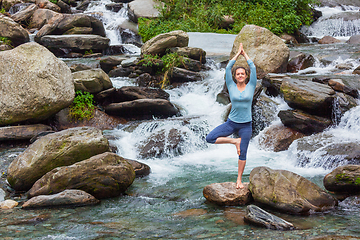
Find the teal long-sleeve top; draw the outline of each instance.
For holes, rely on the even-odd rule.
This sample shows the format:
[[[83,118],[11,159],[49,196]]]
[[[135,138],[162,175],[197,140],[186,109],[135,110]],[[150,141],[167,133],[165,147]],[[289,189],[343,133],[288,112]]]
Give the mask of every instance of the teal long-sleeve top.
[[[228,118],[232,121],[238,123],[244,123],[252,121],[252,102],[257,80],[256,69],[255,65],[252,60],[248,59],[247,62],[250,68],[250,78],[248,83],[244,91],[240,92],[237,87],[236,83],[233,81],[232,76],[231,70],[236,61],[231,59],[226,67],[225,77],[226,83],[230,98],[232,104],[231,111]]]

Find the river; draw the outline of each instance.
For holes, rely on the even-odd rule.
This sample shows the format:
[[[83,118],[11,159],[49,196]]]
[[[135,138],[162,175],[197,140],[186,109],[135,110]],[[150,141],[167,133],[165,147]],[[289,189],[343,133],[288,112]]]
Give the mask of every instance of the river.
[[[235,146],[207,144],[204,139],[208,132],[223,121],[227,107],[216,102],[216,96],[223,87],[224,68],[220,68],[220,61],[227,60],[235,35],[227,35],[196,33],[190,33],[190,46],[201,47],[207,51],[208,63],[212,70],[205,72],[206,77],[203,81],[186,84],[178,88],[165,90],[170,94],[170,101],[178,106],[181,110],[182,117],[147,121],[131,122],[103,133],[114,137],[110,143],[117,146],[119,155],[145,163],[151,167],[151,174],[143,178],[136,179],[125,196],[103,200],[100,205],[87,207],[32,210],[23,210],[19,207],[1,212],[0,237],[4,239],[241,239],[304,239],[331,234],[360,237],[360,210],[359,199],[348,199],[342,202],[333,210],[308,216],[296,216],[271,212],[293,223],[297,229],[290,231],[275,231],[248,225],[243,222],[245,207],[219,207],[206,202],[202,192],[206,185],[217,182],[235,181],[237,176],[237,160]],[[323,187],[322,178],[332,170],[322,165],[327,156],[313,155],[309,164],[301,167],[297,164],[296,142],[287,151],[274,152],[269,149],[262,149],[258,144],[261,133],[252,139],[248,151],[248,159],[243,178],[246,183],[252,169],[258,166],[267,166],[271,168],[288,170],[301,175]],[[312,76],[336,76],[339,71],[334,67],[340,63],[352,63],[356,68],[360,54],[355,54],[356,48],[343,42],[350,36],[339,36],[343,43],[320,46],[316,44],[303,44],[290,49],[310,53],[318,60],[315,66],[292,75],[297,76],[304,74]],[[165,139],[172,128],[181,132],[184,139],[175,149],[169,149],[152,158],[141,158],[138,146],[144,144],[151,135],[165,132]],[[331,141],[347,141],[360,142],[359,130],[360,122],[360,107],[356,107],[343,116],[338,126],[327,130],[330,135],[334,136]],[[0,159],[8,163],[25,149],[14,148],[10,150],[0,152]],[[117,87],[135,84],[131,78],[112,78],[113,85]],[[289,108],[281,98],[272,98],[274,112]],[[342,73],[342,77],[351,79],[351,69]],[[326,57],[332,62],[325,66],[319,59]],[[280,124],[280,119],[276,118],[271,124]],[[115,39],[113,43],[117,44],[119,40]]]

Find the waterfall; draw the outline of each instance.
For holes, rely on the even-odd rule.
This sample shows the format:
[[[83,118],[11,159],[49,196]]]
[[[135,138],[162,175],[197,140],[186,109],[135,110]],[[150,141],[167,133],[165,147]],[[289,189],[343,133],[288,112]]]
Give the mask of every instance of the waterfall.
[[[344,18],[345,16],[353,14],[357,14],[359,16],[359,7],[343,6],[342,7],[330,8],[329,7],[317,8],[317,10],[321,11],[323,15],[315,22],[310,26],[302,26],[301,32],[310,37],[314,37],[321,38],[325,36],[342,37],[348,37],[360,34],[360,19],[346,20]]]

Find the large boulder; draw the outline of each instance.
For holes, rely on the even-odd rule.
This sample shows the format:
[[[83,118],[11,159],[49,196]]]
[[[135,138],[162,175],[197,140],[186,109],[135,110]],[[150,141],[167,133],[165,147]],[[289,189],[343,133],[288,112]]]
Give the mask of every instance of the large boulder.
[[[277,73],[286,72],[287,65],[289,57],[290,51],[289,49],[280,37],[277,36],[270,31],[265,28],[260,27],[255,25],[245,25],[235,39],[234,44],[232,50],[230,54],[230,59],[236,54],[239,48],[239,44],[243,42],[244,49],[255,64],[257,68],[257,77],[260,79],[264,77],[267,73]],[[239,57],[236,62],[234,66],[247,66],[246,60],[242,57]]]
[[[16,190],[29,190],[35,181],[36,181],[49,171],[57,167],[70,165],[88,158],[90,157],[110,150],[108,140],[103,136],[101,130],[94,128],[80,127],[49,134],[40,138],[32,144],[11,163],[7,171],[7,179],[10,185]]]
[[[284,99],[290,107],[294,108],[301,109],[309,113],[319,116],[327,117],[331,117],[335,95],[335,91],[327,85],[314,82],[306,80],[296,79],[284,79],[281,85],[280,90],[283,95]]]
[[[30,28],[34,28],[41,29],[44,25],[49,23],[54,22],[55,19],[61,19],[63,18],[63,14],[47,9],[43,9],[39,8],[40,9],[35,10],[30,19],[28,27]]]
[[[17,12],[10,17],[15,21],[19,23],[22,22],[27,21],[34,13],[39,7],[35,4],[32,4],[27,7]]]
[[[323,180],[324,186],[327,190],[335,192],[346,193],[356,194],[360,192],[360,165],[344,165],[346,166],[342,166],[338,167],[331,172],[325,176]]]
[[[181,30],[177,30],[171,32],[160,34],[145,42],[145,43],[141,48],[141,52],[142,54],[163,55],[167,49],[175,47],[188,47],[189,37],[187,33]]]
[[[109,45],[110,39],[102,36],[89,34],[77,34],[73,35],[47,35],[40,38],[40,43],[51,50],[56,49],[62,48],[74,50],[102,50],[106,49]]]
[[[301,176],[286,170],[274,170],[267,167],[256,167],[251,171],[249,180],[250,180],[249,188],[255,201],[279,210],[295,214],[307,214],[316,211],[323,211],[331,209],[338,203],[331,195],[327,193],[314,183]]]
[[[251,193],[248,188],[248,183],[244,183],[244,188],[240,189],[236,189],[236,183],[232,182],[225,182],[223,183],[214,183],[206,186],[203,190],[203,196],[210,202],[219,205],[244,205],[252,201],[252,198]]]
[[[70,190],[65,190],[59,193],[50,195],[42,195],[34,197],[24,203],[22,206],[23,209],[45,208],[54,207],[63,207],[65,206],[70,207],[74,207],[90,205],[95,205],[101,202],[93,196],[81,190],[69,189]]]
[[[153,0],[134,0],[129,3],[129,15],[133,17],[130,17],[131,20],[137,23],[137,19],[140,17],[150,18],[154,18],[159,17],[160,13],[158,9],[159,3]],[[116,0],[115,2],[119,2],[120,1]]]
[[[123,158],[113,153],[108,152],[100,154],[69,166],[56,168],[47,173],[35,183],[28,193],[30,197],[41,195],[45,195],[62,192],[66,189],[77,189],[82,190],[90,194],[99,199],[114,197],[121,195],[131,185],[135,178],[135,173],[132,165]]]
[[[175,52],[179,55],[182,56],[186,56],[189,58],[200,61],[202,64],[206,63],[206,53],[203,49],[199,48],[189,47],[175,47],[170,49],[170,52]]]
[[[75,96],[73,78],[70,69],[64,62],[57,58],[49,51],[44,47],[36,43],[32,42],[23,44],[12,50],[0,52],[0,60],[1,64],[0,73],[0,93],[1,97],[0,108],[0,126],[29,120],[34,122],[46,119],[72,103]]]
[[[19,24],[12,19],[1,14],[0,15],[0,36],[3,37],[8,38],[11,42],[14,47],[24,43],[29,42],[29,35],[27,31]]]
[[[33,125],[24,125],[14,126],[0,127],[0,141],[17,140],[29,140],[34,137],[41,133],[45,132],[52,131],[52,127],[42,124],[35,124]]]
[[[74,80],[75,90],[80,90],[85,91],[91,93],[98,93],[102,91],[113,87],[112,83],[109,77],[102,69],[98,68],[94,69],[79,71],[72,73]]]

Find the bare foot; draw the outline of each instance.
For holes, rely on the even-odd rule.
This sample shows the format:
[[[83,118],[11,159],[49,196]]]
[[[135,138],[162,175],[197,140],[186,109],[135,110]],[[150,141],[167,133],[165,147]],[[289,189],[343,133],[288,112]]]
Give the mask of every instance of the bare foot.
[[[236,189],[243,189],[244,187],[244,186],[241,181],[237,181],[236,186],[237,184]]]
[[[237,154],[240,155],[240,148],[241,138],[237,138],[235,144],[237,150]]]

